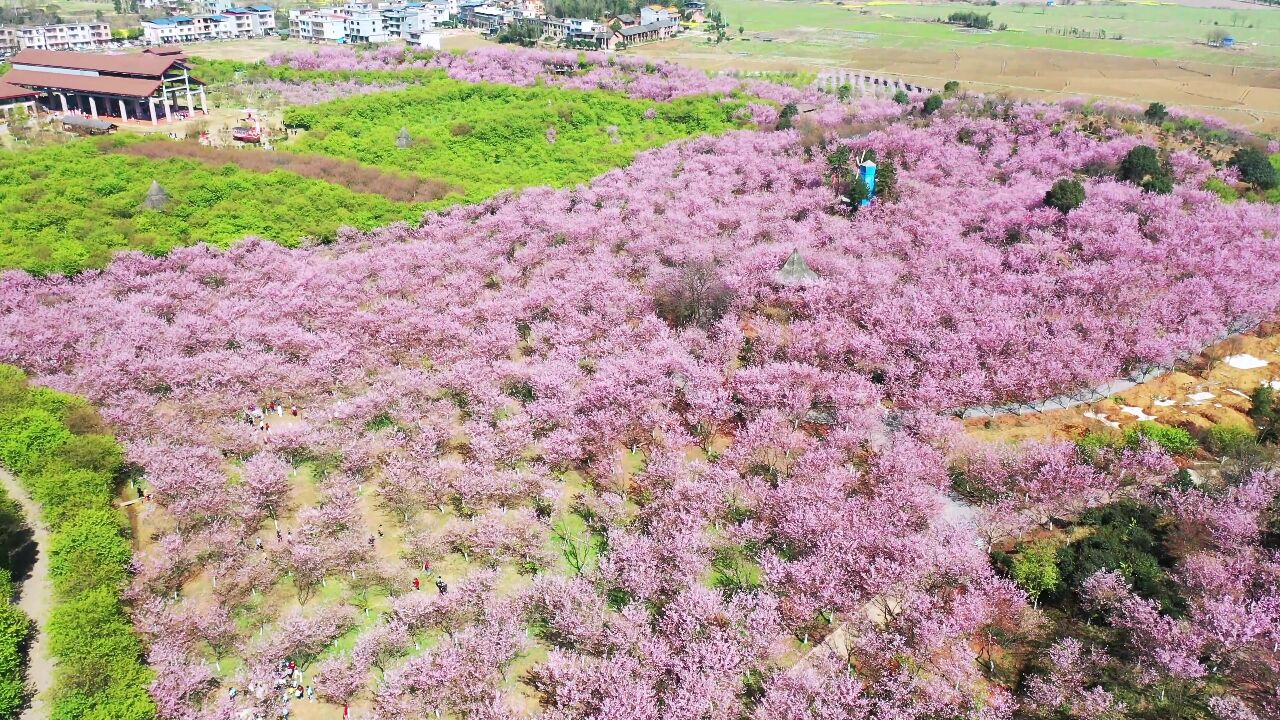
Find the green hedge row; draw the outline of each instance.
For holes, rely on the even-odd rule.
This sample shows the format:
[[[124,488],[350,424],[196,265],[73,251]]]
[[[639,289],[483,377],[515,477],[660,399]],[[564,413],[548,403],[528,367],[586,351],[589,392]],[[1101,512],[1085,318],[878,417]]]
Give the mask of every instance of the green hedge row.
[[[123,452],[85,401],[63,393],[28,385],[24,374],[13,366],[0,365],[0,464],[11,470],[41,508],[50,530],[50,574],[56,600],[47,627],[50,649],[57,663],[52,698],[51,720],[141,720],[155,717],[155,707],[146,691],[153,675],[143,662],[142,649],[119,599],[127,583],[127,565],[131,556],[128,524],[112,503],[123,466]],[[0,612],[0,638],[1,642],[10,620]],[[6,668],[5,647],[0,643],[0,675]],[[0,684],[0,703],[4,698],[4,687]]]
[[[28,701],[28,692],[25,675],[27,652],[33,626],[31,619],[20,609],[12,603],[14,588],[10,571],[6,569],[0,569],[0,717],[15,717]],[[0,491],[6,504],[13,501]]]

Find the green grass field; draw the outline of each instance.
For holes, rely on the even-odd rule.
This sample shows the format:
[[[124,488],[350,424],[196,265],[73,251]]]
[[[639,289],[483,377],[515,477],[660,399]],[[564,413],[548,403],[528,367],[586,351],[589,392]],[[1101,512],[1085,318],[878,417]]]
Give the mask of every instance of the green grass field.
[[[916,4],[885,2],[852,3],[844,5],[806,0],[720,0],[719,4],[736,38],[738,26],[746,27],[747,34],[770,33],[777,35],[775,43],[749,42],[752,55],[796,54],[795,50],[839,52],[852,42],[874,47],[915,48],[952,44],[958,47],[982,45],[1063,50],[1134,57],[1179,59],[1226,64],[1269,66],[1280,64],[1280,10],[1259,6],[1258,10],[1230,10],[1115,2],[1071,5],[1015,4],[991,6],[962,3]],[[990,15],[994,24],[1007,24],[1010,30],[987,33],[965,33],[952,26],[924,21],[941,19],[955,11],[974,11]],[[1209,33],[1218,28],[1234,36],[1239,50],[1221,50],[1203,45]],[[1120,35],[1122,40],[1063,36],[1046,32],[1066,28],[1091,33],[1105,31],[1109,37]],[[842,31],[853,35],[807,37],[810,30]]]

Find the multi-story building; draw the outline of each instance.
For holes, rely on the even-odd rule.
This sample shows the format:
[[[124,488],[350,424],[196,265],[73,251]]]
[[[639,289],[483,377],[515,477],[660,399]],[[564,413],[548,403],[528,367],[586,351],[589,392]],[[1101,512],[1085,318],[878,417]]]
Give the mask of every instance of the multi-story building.
[[[414,45],[423,45],[424,34],[432,34],[436,28],[449,19],[447,2],[413,3],[384,7],[381,11],[388,39],[402,39]]]
[[[18,48],[17,29],[10,26],[0,26],[0,52],[9,53],[16,51]]]
[[[194,42],[209,40],[262,37],[276,30],[274,9],[267,5],[253,5],[246,7],[231,7],[219,14],[188,16],[184,15],[146,20],[141,23],[144,41],[153,45]]]
[[[460,5],[459,16],[461,24],[470,27],[477,28],[491,32],[495,32],[510,22],[513,16],[511,11],[501,8],[468,0]]]
[[[430,2],[396,2],[377,7],[367,2],[351,2],[341,7],[321,9],[303,9],[290,11],[290,30],[293,37],[312,42],[361,43],[378,43],[401,39],[416,45],[438,45],[438,39],[432,31],[449,19],[447,0],[434,0]]]
[[[236,37],[259,37],[275,33],[277,28],[275,10],[272,6],[264,4],[257,4],[239,7],[231,7],[221,12],[223,15],[232,17],[235,24]]]
[[[112,38],[109,24],[101,22],[90,22],[15,28],[17,47],[23,49],[66,50],[87,49],[109,43]]]
[[[336,42],[341,43],[346,41],[346,17],[333,10],[323,10],[302,9],[289,11],[290,33],[292,37],[311,42]]]
[[[383,15],[372,3],[354,2],[341,7],[338,11],[346,15],[345,34],[347,43],[381,43],[389,40]]]
[[[666,22],[672,19],[670,12],[666,8],[647,6],[641,8],[640,13],[639,21],[641,25],[645,25],[662,22]]]

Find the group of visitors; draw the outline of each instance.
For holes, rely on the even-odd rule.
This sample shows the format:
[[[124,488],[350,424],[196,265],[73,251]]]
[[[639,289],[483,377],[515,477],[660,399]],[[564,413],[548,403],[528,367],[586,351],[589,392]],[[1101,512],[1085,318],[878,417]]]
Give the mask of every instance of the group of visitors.
[[[277,417],[284,417],[286,410],[285,406],[278,400],[272,400],[265,409],[256,405],[249,406],[241,415],[241,419],[247,424],[256,426],[258,430],[265,432],[270,430],[268,419],[273,412]],[[300,418],[300,409],[296,404],[288,407],[288,412],[292,418]]]
[[[290,703],[294,700],[300,700],[305,699],[311,702],[316,702],[316,693],[314,685],[304,685],[302,671],[294,661],[281,661],[276,670],[276,678],[272,689],[265,684],[257,685],[250,683],[248,689],[259,700],[264,700],[269,692],[274,692],[278,694],[282,702],[279,717],[288,718],[290,714]],[[229,696],[234,699],[238,693],[237,688],[233,686],[228,689]]]

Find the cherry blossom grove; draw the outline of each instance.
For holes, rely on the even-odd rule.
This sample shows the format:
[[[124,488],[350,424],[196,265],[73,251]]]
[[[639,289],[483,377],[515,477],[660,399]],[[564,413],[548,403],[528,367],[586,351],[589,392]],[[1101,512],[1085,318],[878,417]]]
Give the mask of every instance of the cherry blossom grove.
[[[394,45],[371,51],[360,51],[337,47],[274,54],[267,59],[267,65],[288,67],[299,70],[339,70],[392,71],[408,69],[442,69],[453,79],[471,82],[484,82],[526,86],[537,84],[557,85],[572,89],[621,91],[632,97],[662,101],[685,96],[746,91],[755,96],[782,102],[833,103],[834,97],[812,88],[798,88],[778,83],[723,74],[711,76],[699,70],[668,62],[600,52],[551,51],[524,49],[479,48],[463,54],[439,53],[423,58]],[[586,72],[564,73],[568,69],[580,69]]]
[[[1081,708],[1077,717],[1104,717],[1121,707],[1090,678],[1106,657],[1070,638],[1045,653],[1057,671],[1015,688],[978,662],[999,640],[1035,624],[1026,595],[991,566],[989,544],[1025,534],[1053,512],[1076,512],[1174,471],[1168,456],[1147,445],[1086,465],[1067,444],[991,450],[957,440],[943,414],[965,406],[1037,399],[1096,384],[1198,348],[1232,324],[1280,308],[1280,213],[1265,205],[1223,202],[1198,186],[1216,170],[1190,153],[1174,154],[1175,191],[1152,195],[1109,172],[1140,137],[1090,134],[1063,107],[954,101],[928,120],[872,103],[841,107],[839,121],[866,121],[865,132],[818,141],[802,130],[740,132],[673,143],[573,190],[532,189],[298,250],[250,238],[224,251],[201,245],[156,257],[125,251],[106,268],[71,278],[0,275],[0,359],[97,404],[144,475],[158,531],[134,560],[128,598],[157,676],[151,691],[164,718],[234,718],[243,710],[279,713],[277,696],[245,689],[269,687],[282,658],[306,667],[325,701],[367,718],[722,719],[1009,719],[1021,708]],[[1259,473],[1226,501],[1188,490],[1161,499],[1199,544],[1177,571],[1192,600],[1191,620],[1168,618],[1111,574],[1091,579],[1089,600],[1169,675],[1203,675],[1205,654],[1248,682],[1271,683],[1279,614],[1274,553],[1260,549],[1257,508],[1276,480]],[[731,92],[744,81],[588,55],[595,68],[562,82],[660,100],[688,92]],[[556,59],[482,52],[429,60],[461,80],[535,82]],[[832,174],[869,153],[896,169],[894,186],[853,214],[839,196]],[[403,56],[328,51],[272,61],[328,69],[403,62]],[[1053,181],[1080,173],[1087,200],[1066,214],[1043,204]],[[947,491],[957,466],[991,498],[959,513]],[[1215,700],[1226,709],[1280,711],[1261,694]],[[777,273],[794,250],[817,277],[796,282]],[[442,565],[440,591],[408,583],[425,565]],[[246,424],[244,412],[278,400],[288,411]],[[382,534],[404,540],[389,557]]]

